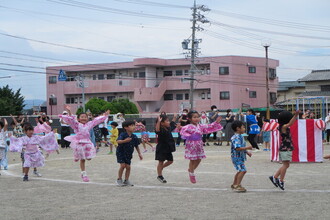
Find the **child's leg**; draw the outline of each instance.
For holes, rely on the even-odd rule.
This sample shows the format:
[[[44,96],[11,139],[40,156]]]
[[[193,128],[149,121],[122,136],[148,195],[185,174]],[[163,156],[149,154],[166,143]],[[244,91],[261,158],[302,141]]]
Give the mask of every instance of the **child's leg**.
[[[234,177],[234,180],[232,185],[236,186],[237,185],[238,185],[237,181],[238,183],[238,176],[239,172],[237,172]]]
[[[125,180],[129,180],[130,173],[131,169],[131,166],[127,164],[126,163],[126,167],[124,168],[126,168],[125,175]]]
[[[125,168],[126,168],[126,164],[124,163],[120,163],[120,166],[118,172],[118,179],[121,180],[122,179],[122,175]]]
[[[266,149],[270,149],[270,142],[265,142],[266,144]]]
[[[146,148],[145,142],[143,140],[142,143],[144,150],[148,150]]]
[[[286,170],[289,168],[290,164],[290,162],[288,161],[282,161],[282,167],[275,173],[274,178],[279,178],[280,176],[280,181],[283,182],[286,174]]]
[[[240,185],[244,176],[246,173],[246,171],[241,171],[237,173],[237,180],[236,178],[237,184],[234,185]]]
[[[194,170],[197,168],[201,161],[201,159],[196,159],[198,160],[190,160],[189,165],[189,172],[194,173]]]
[[[153,149],[154,148],[152,144],[148,141],[146,141],[146,145],[147,144]]]
[[[172,161],[167,161],[163,164],[163,168],[164,168],[172,164],[174,162]]]
[[[85,171],[85,160],[80,160],[80,165],[81,171]]]
[[[23,167],[23,171],[24,175],[28,176],[29,168],[30,167]]]
[[[159,162],[157,166],[157,172],[158,176],[162,176],[162,171],[164,167],[164,161],[159,161]]]

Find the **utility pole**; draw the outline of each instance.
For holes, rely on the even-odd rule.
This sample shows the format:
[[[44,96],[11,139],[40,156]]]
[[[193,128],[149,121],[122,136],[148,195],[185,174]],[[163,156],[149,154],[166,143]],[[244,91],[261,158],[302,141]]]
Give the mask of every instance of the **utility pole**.
[[[263,45],[265,49],[266,61],[266,103],[267,101],[266,110],[266,119],[270,119],[270,102],[269,85],[269,72],[268,55],[268,48],[271,46],[268,44],[264,44],[266,45]]]
[[[85,88],[89,87],[88,86],[85,81],[84,76],[83,77],[80,73],[80,75],[76,77],[77,85],[78,88],[82,88],[82,100],[83,108],[83,112],[85,112]]]
[[[182,43],[182,48],[185,50],[190,50],[190,54],[186,52],[186,57],[190,57],[191,59],[190,72],[190,79],[189,77],[190,82],[189,101],[191,111],[194,107],[194,99],[193,95],[194,91],[194,83],[195,79],[194,76],[197,71],[198,73],[198,69],[195,64],[195,60],[200,52],[199,51],[199,43],[202,42],[202,39],[196,39],[196,31],[201,31],[204,29],[197,25],[197,22],[203,23],[209,23],[209,22],[205,17],[205,16],[201,14],[201,10],[202,12],[211,11],[206,6],[202,5],[198,6],[197,4],[196,6],[196,0],[194,0],[194,6],[191,8],[193,12],[192,15],[192,31],[191,40],[189,39],[185,39]],[[189,44],[191,41],[191,46],[189,49]]]

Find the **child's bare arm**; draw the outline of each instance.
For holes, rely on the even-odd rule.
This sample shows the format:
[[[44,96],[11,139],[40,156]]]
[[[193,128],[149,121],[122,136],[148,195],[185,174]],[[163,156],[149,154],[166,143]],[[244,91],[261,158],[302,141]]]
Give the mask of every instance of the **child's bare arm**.
[[[299,115],[300,111],[301,110],[297,110],[294,115],[291,119],[288,124],[283,125],[282,130],[282,132],[284,132],[287,130],[285,129],[293,125]]]
[[[248,146],[246,147],[241,147],[234,149],[237,151],[251,150],[252,150],[252,146]]]
[[[159,115],[157,121],[155,128],[155,131],[158,132],[160,131],[160,128],[161,118]]]
[[[127,137],[129,138],[127,138],[123,140],[117,140],[117,143],[120,144],[127,143],[131,141],[133,139],[131,138]]]

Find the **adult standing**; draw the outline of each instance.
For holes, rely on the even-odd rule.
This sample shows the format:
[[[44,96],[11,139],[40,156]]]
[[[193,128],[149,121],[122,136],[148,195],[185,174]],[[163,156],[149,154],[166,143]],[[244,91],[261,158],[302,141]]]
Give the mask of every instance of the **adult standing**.
[[[101,141],[102,143],[102,138],[104,138],[104,142],[106,147],[108,146],[108,134],[109,136],[108,127],[108,117],[104,122],[98,125],[101,131]]]
[[[66,141],[64,138],[71,135],[70,127],[69,124],[65,123],[61,117],[60,121],[61,129],[61,148],[69,148],[70,142]],[[62,115],[67,115],[68,113],[67,111],[63,111]]]
[[[227,113],[225,119],[226,119],[226,123],[224,127],[225,131],[225,139],[227,142],[227,146],[229,146],[229,144],[233,135],[235,134],[234,130],[232,128],[232,123],[235,119],[235,115],[233,113],[231,109],[227,109]]]
[[[181,116],[179,118],[178,122],[179,122],[181,127],[182,127],[188,124],[188,116],[187,118],[188,113],[188,109],[183,109]],[[182,139],[181,140],[181,135],[179,131],[178,133],[178,137],[176,141],[176,147],[178,147],[179,146]],[[185,141],[184,139],[184,143],[185,145]]]
[[[50,118],[45,114],[47,113],[42,113],[41,116],[38,116],[38,121],[41,125],[42,124],[50,120]]]
[[[325,117],[326,129],[326,136],[327,144],[329,144],[330,142],[329,143],[330,135],[330,109],[326,118]]]
[[[209,124],[209,118],[207,116],[205,111],[202,111],[201,113],[201,117],[200,124],[206,125]],[[209,144],[207,140],[207,134],[203,134],[202,139],[204,147],[205,145],[209,146]]]
[[[117,127],[119,134],[120,135],[123,131],[124,133],[124,127],[123,129],[122,124],[125,120],[123,113],[118,113],[114,116],[113,121],[117,122],[118,126]]]
[[[255,140],[256,135],[260,133],[260,127],[259,129],[257,118],[253,109],[249,109],[247,112],[246,119],[246,121],[248,129],[248,140],[252,146],[256,151],[260,151],[258,145]]]
[[[219,112],[216,106],[214,105],[212,105],[211,108],[211,112],[208,113],[209,121],[210,124],[214,122],[215,122],[218,117],[218,114]],[[214,132],[213,135],[213,139],[216,140],[217,136],[217,132]],[[208,134],[207,137],[208,140],[211,134]]]

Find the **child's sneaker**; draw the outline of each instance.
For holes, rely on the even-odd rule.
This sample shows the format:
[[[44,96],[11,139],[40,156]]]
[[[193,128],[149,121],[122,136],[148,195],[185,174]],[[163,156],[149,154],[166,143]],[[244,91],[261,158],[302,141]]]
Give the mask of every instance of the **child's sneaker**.
[[[207,142],[206,145],[209,146],[211,145]]]
[[[107,155],[110,155],[114,153],[111,151],[107,153],[109,154]]]
[[[273,177],[275,176],[269,176],[270,181],[274,184],[275,187],[278,187],[278,180],[279,182],[278,178]]]
[[[39,173],[39,172],[34,170],[33,173],[34,175],[38,177],[42,177],[41,173]]]
[[[167,182],[164,178],[163,176],[158,176],[157,179],[162,183],[167,183]]]
[[[122,179],[117,179],[116,182],[117,186],[123,186],[123,182]]]
[[[236,189],[238,185],[231,185],[231,189],[234,190]]]
[[[89,176],[84,175],[86,176],[81,175],[81,177],[84,183],[85,182],[89,182],[90,181],[88,177]]]
[[[195,174],[188,171],[189,172],[189,176],[191,183],[195,184],[197,182],[196,179]]]
[[[283,182],[279,180],[278,181],[277,183],[279,188],[283,190],[285,190],[284,186],[284,182]]]
[[[238,186],[233,190],[236,192],[246,192],[246,189],[240,185],[236,185]]]
[[[28,177],[29,176],[25,175],[24,174],[23,181],[28,181]]]
[[[148,151],[148,150],[147,149],[142,152],[145,153]]]
[[[133,184],[128,180],[124,180],[123,185],[126,186],[134,186],[134,184]]]

